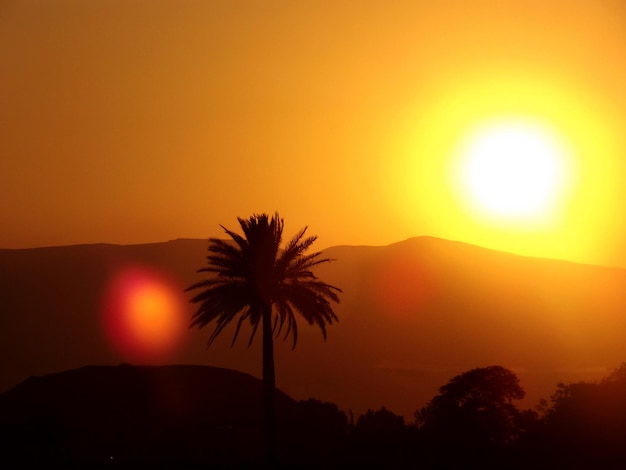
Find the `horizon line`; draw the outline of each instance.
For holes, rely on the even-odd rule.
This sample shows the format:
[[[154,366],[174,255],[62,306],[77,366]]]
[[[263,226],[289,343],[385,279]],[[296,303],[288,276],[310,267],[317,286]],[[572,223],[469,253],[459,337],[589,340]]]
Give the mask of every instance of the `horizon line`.
[[[344,243],[327,246],[320,251],[337,248],[384,248],[416,240],[432,239],[481,249],[523,258],[532,259],[548,260],[580,265],[622,270],[626,269],[626,266],[600,264],[589,262],[575,261],[570,259],[562,258],[527,255],[504,250],[500,249],[492,248],[460,240],[444,238],[431,235],[417,235],[393,242],[379,245],[373,244],[350,244]],[[193,241],[199,241],[208,242],[209,239],[218,237],[206,237],[202,238],[190,237],[179,237],[173,239],[158,241],[125,243],[103,242],[84,242],[53,245],[44,245],[13,248],[0,247],[0,252],[5,251],[25,251],[29,250],[60,249],[95,246],[128,247],[147,245],[158,245],[176,242]]]

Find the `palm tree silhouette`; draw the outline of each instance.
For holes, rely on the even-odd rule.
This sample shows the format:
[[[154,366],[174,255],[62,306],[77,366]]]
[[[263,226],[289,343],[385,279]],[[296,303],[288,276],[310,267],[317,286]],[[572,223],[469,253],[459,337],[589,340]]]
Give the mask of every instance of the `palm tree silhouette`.
[[[231,346],[234,344],[244,321],[248,320],[252,326],[252,332],[248,343],[250,347],[260,322],[262,326],[262,363],[265,441],[265,452],[267,461],[274,461],[276,432],[274,408],[275,373],[273,345],[273,337],[279,335],[285,327],[284,340],[291,334],[295,349],[298,333],[295,310],[311,325],[317,325],[326,340],[326,325],[338,320],[330,302],[339,302],[340,289],[320,281],[310,270],[316,266],[333,260],[320,257],[321,253],[304,254],[318,237],[304,237],[307,227],[303,228],[282,250],[281,245],[284,222],[277,212],[271,219],[267,214],[254,215],[247,219],[238,218],[244,236],[220,226],[233,240],[209,239],[207,265],[197,271],[211,273],[213,278],[203,280],[190,286],[186,291],[197,289],[203,290],[189,301],[200,304],[193,315],[190,327],[202,328],[215,321],[215,327],[208,341],[209,346],[233,319],[238,318]]]

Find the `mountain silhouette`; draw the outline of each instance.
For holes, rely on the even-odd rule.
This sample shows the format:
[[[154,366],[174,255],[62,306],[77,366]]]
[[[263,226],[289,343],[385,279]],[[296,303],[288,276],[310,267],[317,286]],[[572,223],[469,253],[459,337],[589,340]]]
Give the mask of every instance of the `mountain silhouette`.
[[[326,343],[317,330],[302,325],[295,351],[289,342],[276,341],[276,385],[297,400],[312,397],[333,402],[357,415],[384,405],[408,418],[435,395],[437,388],[459,372],[496,363],[515,371],[527,393],[527,406],[534,406],[540,398],[548,398],[558,382],[601,378],[626,358],[626,270],[508,254],[463,243],[428,237],[418,237],[384,247],[342,246],[325,249],[325,255],[338,260],[315,271],[321,279],[344,290],[336,312],[340,321],[329,329]],[[126,266],[140,265],[163,271],[183,289],[202,278],[195,272],[205,263],[207,240],[177,240],[164,243],[119,246],[101,244],[0,251],[0,345],[3,360],[0,366],[0,390],[6,390],[28,377],[95,364],[117,364],[128,360],[115,351],[103,331],[100,316],[103,294],[112,277]],[[178,349],[159,363],[201,364],[238,370],[260,377],[260,340],[247,349],[245,340],[232,346],[228,328],[209,349],[205,348],[211,329],[186,331]],[[241,336],[245,339],[251,332],[243,326]],[[191,306],[186,305],[185,315],[191,316]]]

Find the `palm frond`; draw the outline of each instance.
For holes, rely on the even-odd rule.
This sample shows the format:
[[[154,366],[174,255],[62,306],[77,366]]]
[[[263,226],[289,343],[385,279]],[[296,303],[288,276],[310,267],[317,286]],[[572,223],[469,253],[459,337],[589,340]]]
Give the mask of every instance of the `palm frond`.
[[[223,314],[217,320],[217,324],[209,339],[207,343],[207,349],[219,335],[224,328],[234,319],[235,315]]]
[[[209,287],[219,281],[215,279],[210,279],[206,280],[202,280],[192,285],[183,291],[188,292],[195,289],[205,287]]]
[[[277,315],[280,319],[280,324],[279,331],[275,334],[279,335],[285,323],[287,323],[287,326],[283,339],[284,340],[288,339],[290,332],[293,338],[292,349],[294,349],[297,343],[298,335],[297,323],[295,317],[293,310],[287,301],[286,302],[282,296],[280,300],[277,304]]]
[[[221,225],[220,226],[225,232],[225,233],[229,235],[237,245],[242,253],[246,253],[249,247],[249,243],[247,239]],[[219,239],[211,239],[216,241]],[[221,241],[225,244],[227,242]],[[211,247],[208,248],[211,249]]]
[[[287,277],[300,277],[305,276],[309,278],[312,274],[310,270],[314,267],[325,263],[335,261],[334,259],[328,258],[318,258],[323,252],[317,252],[311,254],[299,257],[292,262],[287,271]]]
[[[292,238],[283,251],[276,265],[282,265],[287,266],[295,257],[299,256],[315,241],[316,237],[310,237],[303,243],[300,241],[306,232],[309,227],[304,227],[297,235]]]
[[[233,347],[237,338],[242,324],[249,316],[250,308],[249,310],[249,307],[244,309],[240,315],[239,321],[238,321],[234,335],[231,343],[231,347]]]
[[[250,301],[250,294],[248,286],[242,282],[225,282],[217,280],[201,282],[209,286],[190,300],[190,302],[200,304],[198,309],[192,317],[192,321],[191,326],[198,326],[202,327],[215,320],[221,318],[225,315],[235,316],[239,311],[243,310]]]
[[[294,252],[298,254],[302,254],[305,251],[317,240],[317,236],[314,235],[303,239],[309,226],[306,226],[292,238],[287,245],[285,252]]]
[[[323,283],[310,283],[307,285],[303,283],[294,283],[281,285],[281,297],[298,311],[309,325],[316,325],[320,328],[325,340],[326,338],[326,325],[338,321],[338,318],[334,312],[332,307],[330,301],[339,302],[339,299],[333,289],[338,289]]]
[[[310,290],[314,292],[319,296],[324,298],[328,298],[334,302],[339,303],[340,301],[338,293],[343,293],[341,289],[335,286],[320,281],[314,276],[312,280],[299,281],[292,284],[297,285]]]
[[[299,338],[295,311],[309,324],[318,326],[326,339],[326,326],[338,320],[330,303],[339,301],[340,288],[320,281],[313,272],[314,267],[334,260],[322,257],[322,252],[305,253],[318,238],[314,236],[306,237],[307,227],[300,230],[281,251],[284,222],[276,212],[272,217],[266,214],[255,214],[247,219],[237,218],[242,235],[220,226],[231,240],[210,238],[206,263],[198,272],[207,273],[213,277],[194,283],[185,291],[200,290],[190,301],[199,305],[192,317],[190,326],[202,328],[213,322],[215,327],[209,338],[209,345],[237,317],[231,347],[235,342],[245,321],[249,321],[253,329],[248,343],[250,347],[265,311],[275,308],[271,334],[278,336],[284,333],[283,341],[292,336],[294,349]]]
[[[251,324],[253,325],[253,329],[250,338],[248,342],[248,348],[250,347],[252,343],[259,325],[261,317],[261,310],[257,308],[258,309],[251,309],[250,320]]]

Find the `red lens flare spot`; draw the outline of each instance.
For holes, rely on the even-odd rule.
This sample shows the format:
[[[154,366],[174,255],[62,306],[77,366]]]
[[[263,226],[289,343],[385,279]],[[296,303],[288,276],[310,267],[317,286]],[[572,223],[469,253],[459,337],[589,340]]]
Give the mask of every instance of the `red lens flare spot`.
[[[176,284],[157,271],[143,267],[130,267],[119,272],[112,280],[105,294],[103,313],[104,327],[108,338],[115,350],[129,360],[137,362],[157,362],[171,356],[179,344],[185,328],[185,315],[182,291]]]
[[[393,255],[390,256],[376,268],[373,281],[373,288],[370,293],[374,305],[381,311],[389,315],[402,317],[420,315],[432,303],[434,296],[434,281],[429,269],[421,263],[412,258],[406,259]]]

